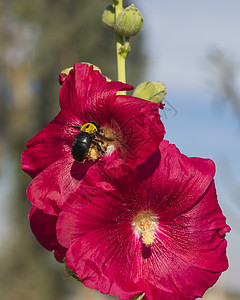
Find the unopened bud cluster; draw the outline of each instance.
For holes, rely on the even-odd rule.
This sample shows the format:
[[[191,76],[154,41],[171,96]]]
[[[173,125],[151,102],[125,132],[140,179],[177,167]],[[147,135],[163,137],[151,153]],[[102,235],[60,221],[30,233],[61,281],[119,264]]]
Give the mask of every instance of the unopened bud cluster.
[[[105,26],[110,29],[114,30],[123,36],[128,37],[135,36],[141,30],[143,23],[143,19],[139,11],[133,4],[129,6],[126,8],[116,16],[115,8],[115,4],[112,4],[107,7],[104,11],[102,17],[102,21]]]

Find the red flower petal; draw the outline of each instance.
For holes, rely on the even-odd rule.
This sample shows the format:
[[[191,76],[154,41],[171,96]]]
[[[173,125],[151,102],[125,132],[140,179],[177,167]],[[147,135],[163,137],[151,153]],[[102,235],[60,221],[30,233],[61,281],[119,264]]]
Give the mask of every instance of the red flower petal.
[[[54,163],[49,166],[43,171],[34,178],[30,184],[27,190],[27,195],[31,203],[35,206],[42,210],[46,213],[53,215],[58,215],[64,202],[65,202],[67,195],[75,190],[79,184],[80,180],[84,177],[88,169],[94,162],[87,161],[84,163],[80,163],[73,160],[72,156],[66,155]]]
[[[62,84],[63,86],[63,84],[67,77],[67,74],[63,73],[60,73],[58,79],[58,80],[61,86]]]
[[[164,247],[184,261],[188,264],[212,272],[222,272],[228,268],[228,264],[226,256],[226,247],[227,243],[224,238],[226,233],[230,231],[230,227],[226,225],[226,221],[218,204],[214,182],[212,182],[207,191],[199,201],[187,211],[176,217],[171,221],[166,222],[160,219],[159,224],[159,229],[160,231],[158,236],[164,246]],[[188,255],[185,254],[187,248]]]
[[[69,267],[74,269],[83,282],[85,286],[99,290],[101,293],[114,295],[120,299],[129,299],[143,292],[142,287],[139,287],[134,280],[135,277],[130,277],[136,275],[132,271],[134,270],[128,267],[133,267],[134,261],[131,262],[132,257],[125,255],[127,250],[129,250],[132,245],[126,243],[116,244],[114,243],[118,241],[113,238],[112,234],[120,232],[111,231],[113,233],[106,239],[108,233],[110,233],[100,229],[97,233],[91,233],[76,241],[68,250],[66,256],[66,262]],[[122,269],[126,270],[122,274],[121,273]],[[95,243],[90,243],[95,239]],[[122,248],[126,246],[125,250]],[[81,254],[81,259],[79,255],[79,254]]]
[[[57,217],[43,213],[44,212],[40,210],[33,206],[30,211],[29,215],[30,225],[33,232],[36,238],[41,245],[49,251],[55,250],[54,254],[56,259],[60,262],[63,262],[63,257],[64,259],[65,255],[67,249],[61,246],[58,241],[56,235],[56,225]]]
[[[80,127],[80,120],[69,114],[67,114],[61,111],[55,118],[52,122],[51,122],[28,142],[27,146],[27,150],[22,153],[21,162],[22,169],[27,173],[33,178],[48,166],[67,154],[71,155],[72,142],[79,131],[80,130],[71,126],[73,124]]]
[[[119,149],[121,153],[121,157],[126,159],[131,162],[132,165],[137,165],[145,161],[147,157],[153,153],[163,139],[165,132],[163,124],[160,120],[159,109],[159,104],[151,103],[145,100],[128,96],[118,96],[115,101],[108,111],[109,116],[107,125],[111,128],[114,124],[118,124],[120,130],[123,137],[123,142],[118,144]]]
[[[145,187],[149,192],[148,199],[155,199],[156,203],[154,205],[162,219],[172,218],[188,209],[202,197],[212,181],[215,171],[215,164],[209,159],[205,159],[193,157],[188,157],[180,153],[176,146],[171,144],[167,141],[163,141],[158,148],[160,152],[156,151],[153,156],[148,159],[146,163],[138,167],[138,177],[142,180]],[[143,180],[146,176],[153,168],[155,170],[154,174],[148,180]],[[158,166],[153,167],[157,160],[161,160]]]

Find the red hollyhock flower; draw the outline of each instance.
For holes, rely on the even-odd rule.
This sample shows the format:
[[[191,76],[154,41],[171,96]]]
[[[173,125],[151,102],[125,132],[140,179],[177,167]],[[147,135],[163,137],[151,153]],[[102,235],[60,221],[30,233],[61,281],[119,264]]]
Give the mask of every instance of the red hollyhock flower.
[[[133,174],[126,172],[125,176],[117,177],[114,169],[101,169],[97,166],[90,167],[88,174],[79,187],[64,204],[57,222],[57,238],[61,245],[68,249],[66,253],[66,263],[87,287],[96,289],[105,294],[111,294],[121,299],[128,299],[141,293],[145,293],[145,299],[195,299],[202,296],[207,289],[215,283],[222,272],[227,269],[226,244],[225,235],[230,229],[226,222],[218,203],[213,178],[215,171],[214,163],[210,159],[189,158],[179,152],[175,146],[163,141],[160,146],[145,163],[138,167],[138,181]]]
[[[98,71],[94,71],[92,67],[85,64],[77,63],[66,78],[61,81],[63,85],[60,91],[60,102],[61,110],[54,120],[29,141],[27,148],[22,155],[22,169],[34,179],[28,189],[29,200],[37,207],[46,213],[58,215],[67,194],[72,191],[83,177],[90,166],[100,158],[107,163],[112,163],[116,158],[120,158],[134,167],[146,160],[147,157],[153,153],[163,138],[165,131],[158,112],[160,106],[135,97],[123,95],[116,96],[118,91],[133,89],[129,85],[114,81],[108,82]],[[80,127],[89,122],[97,122],[100,126],[102,140],[97,135],[99,146],[93,145],[89,148],[89,154],[84,162],[77,162],[72,155],[72,145],[75,138],[80,132]]]

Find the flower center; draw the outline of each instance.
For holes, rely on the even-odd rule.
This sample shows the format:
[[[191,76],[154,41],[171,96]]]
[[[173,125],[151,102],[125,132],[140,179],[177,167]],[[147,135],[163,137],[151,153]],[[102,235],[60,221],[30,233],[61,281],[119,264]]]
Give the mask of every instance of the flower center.
[[[155,237],[155,233],[157,226],[157,216],[156,216],[150,212],[142,212],[135,217],[134,216],[133,224],[132,222],[134,232],[136,235],[142,238],[142,242],[148,247],[152,245],[154,241]]]
[[[88,155],[87,155],[89,159],[95,161],[97,158],[106,156],[111,155],[111,154],[115,149],[116,140],[115,135],[112,130],[111,130],[107,128],[101,128],[100,130],[94,139],[89,149]]]
[[[111,130],[107,128],[103,128],[102,130],[101,137],[102,141],[103,141],[106,148],[106,155],[109,155],[114,151],[115,147],[116,139],[115,135],[112,130]]]

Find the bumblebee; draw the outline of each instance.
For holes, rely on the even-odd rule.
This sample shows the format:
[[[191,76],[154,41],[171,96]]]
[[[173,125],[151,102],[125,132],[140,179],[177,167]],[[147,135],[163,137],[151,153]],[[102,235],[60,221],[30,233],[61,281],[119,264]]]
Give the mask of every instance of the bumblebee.
[[[76,136],[72,144],[72,154],[73,158],[77,161],[82,162],[85,160],[89,153],[90,150],[94,145],[100,156],[105,156],[107,148],[104,146],[104,142],[100,139],[102,131],[100,128],[100,125],[96,122],[89,122],[80,127],[80,133],[76,135]]]

